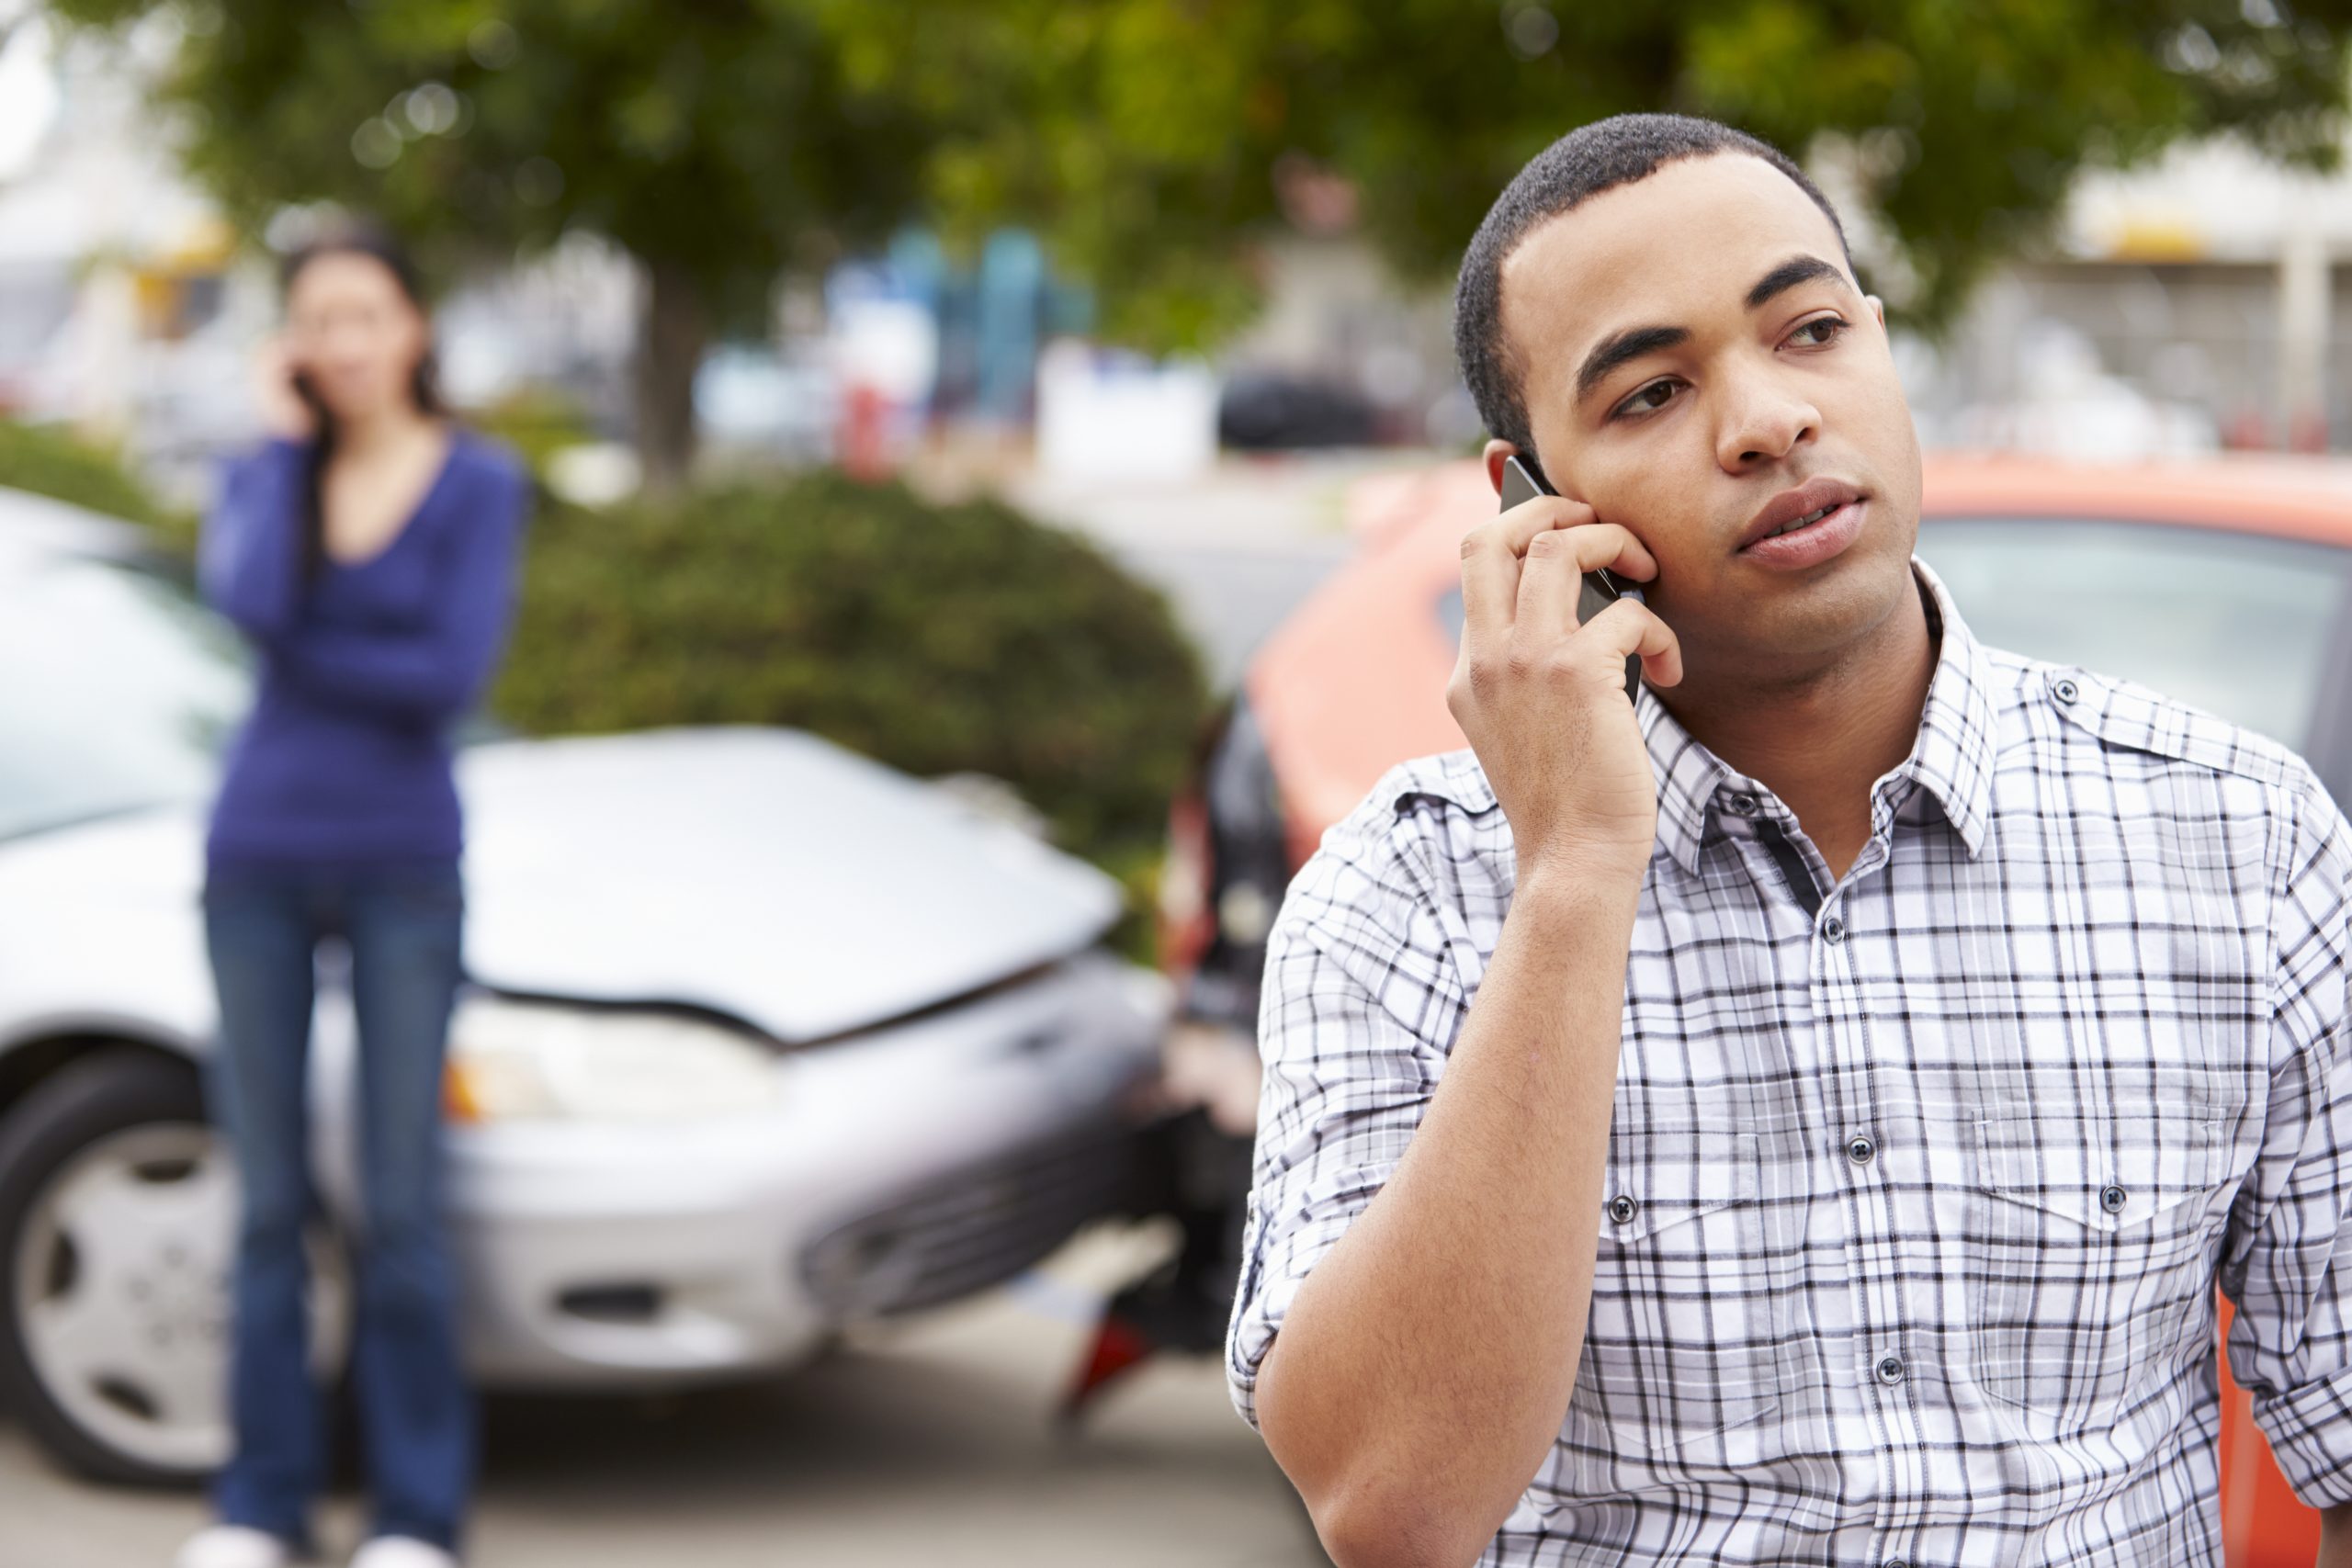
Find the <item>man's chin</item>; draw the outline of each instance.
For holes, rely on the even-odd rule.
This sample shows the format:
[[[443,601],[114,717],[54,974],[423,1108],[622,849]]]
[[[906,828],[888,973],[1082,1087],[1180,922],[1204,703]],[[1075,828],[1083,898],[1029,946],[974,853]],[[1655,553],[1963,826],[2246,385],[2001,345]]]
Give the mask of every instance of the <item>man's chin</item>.
[[[1712,637],[1702,626],[1678,625],[1670,609],[1660,612],[1683,640],[1686,666],[1694,675],[1713,674],[1740,684],[1801,682],[1832,669],[1848,656],[1869,645],[1902,608],[1905,595],[1917,593],[1908,554],[1857,550],[1800,576],[1758,573],[1767,580],[1728,596],[1736,606]]]

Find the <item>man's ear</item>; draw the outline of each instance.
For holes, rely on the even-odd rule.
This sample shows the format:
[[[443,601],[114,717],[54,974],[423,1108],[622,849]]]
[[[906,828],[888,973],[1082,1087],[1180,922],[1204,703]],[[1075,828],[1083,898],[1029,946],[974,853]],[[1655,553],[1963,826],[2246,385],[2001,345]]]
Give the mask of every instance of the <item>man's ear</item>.
[[[1865,299],[1883,333],[1885,326],[1885,311],[1883,299],[1879,296],[1871,295]]]
[[[1499,497],[1503,482],[1503,464],[1520,452],[1515,444],[1497,438],[1487,441],[1482,453],[1482,461],[1491,486]]]

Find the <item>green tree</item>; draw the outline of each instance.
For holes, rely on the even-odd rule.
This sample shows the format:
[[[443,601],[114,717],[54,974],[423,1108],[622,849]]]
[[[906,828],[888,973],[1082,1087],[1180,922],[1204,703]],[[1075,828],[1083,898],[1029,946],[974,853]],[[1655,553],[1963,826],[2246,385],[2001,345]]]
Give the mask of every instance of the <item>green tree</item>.
[[[329,200],[378,214],[415,238],[438,271],[512,257],[577,228],[608,237],[642,264],[634,389],[640,455],[657,489],[677,482],[692,452],[692,374],[714,333],[760,326],[780,271],[814,265],[901,222],[917,197],[926,145],[921,125],[887,90],[845,80],[828,38],[792,0],[51,0],[66,22],[108,30],[152,18],[178,35],[161,96],[176,118],[188,168],[251,228],[289,203]]]
[[[1110,330],[1153,345],[1205,344],[1241,318],[1252,302],[1248,238],[1279,226],[1283,170],[1327,170],[1353,183],[1364,231],[1407,278],[1446,276],[1494,194],[1530,155],[1573,125],[1618,111],[1673,109],[1726,118],[1802,155],[1837,145],[1883,243],[1876,281],[1915,321],[1946,322],[1986,264],[2033,240],[2082,167],[2129,164],[2187,135],[2234,131],[2276,156],[2322,166],[2335,159],[2342,129],[2352,5],[2343,0],[1677,0],[1603,6],[1564,0],[820,0],[850,82],[904,100],[941,125],[926,176],[952,226],[969,231],[1014,217],[1037,222],[1067,267],[1099,281]]]
[[[2041,231],[2080,168],[2130,164],[2183,136],[2232,131],[2278,157],[2325,166],[2341,145],[2352,0],[1658,0],[1634,6],[1538,0],[50,0],[66,20],[107,28],[165,12],[180,30],[165,98],[183,112],[189,165],[245,220],[322,197],[379,211],[450,254],[513,254],[577,227],[610,236],[644,264],[637,387],[641,450],[657,484],[681,474],[691,446],[691,374],[710,334],[756,319],[780,270],[816,265],[926,208],[967,241],[1008,220],[1038,226],[1066,269],[1096,284],[1111,333],[1149,347],[1208,346],[1255,303],[1252,241],[1281,227],[1283,186],[1301,170],[1341,175],[1357,191],[1363,231],[1408,280],[1443,277],[1497,187],[1566,127],[1614,111],[1667,107],[1722,116],[1801,152],[1837,150],[1881,243],[1874,282],[1915,321],[1945,322],[1984,267]]]

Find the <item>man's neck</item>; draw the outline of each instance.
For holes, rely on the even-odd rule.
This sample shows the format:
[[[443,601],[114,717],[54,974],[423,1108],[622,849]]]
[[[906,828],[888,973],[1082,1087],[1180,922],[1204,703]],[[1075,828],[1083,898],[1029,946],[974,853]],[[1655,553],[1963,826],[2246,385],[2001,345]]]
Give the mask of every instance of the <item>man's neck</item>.
[[[1836,877],[1842,878],[1871,837],[1869,789],[1878,779],[1900,764],[1913,750],[1938,656],[1938,641],[1918,592],[1905,595],[1885,622],[1833,665],[1815,674],[1781,683],[1723,682],[1700,690],[1678,688],[1665,694],[1666,705],[1689,733],[1730,766],[1765,784],[1792,809]]]

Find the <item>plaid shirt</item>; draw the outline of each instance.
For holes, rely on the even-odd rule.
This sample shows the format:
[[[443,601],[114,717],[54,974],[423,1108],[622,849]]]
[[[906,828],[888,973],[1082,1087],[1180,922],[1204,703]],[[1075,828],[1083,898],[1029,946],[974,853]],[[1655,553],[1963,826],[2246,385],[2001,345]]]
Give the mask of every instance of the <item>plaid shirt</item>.
[[[1981,648],[1923,568],[1942,637],[1915,750],[1871,791],[1872,839],[1838,882],[1783,804],[1703,749],[1645,691],[1640,716],[1659,786],[1657,838],[1633,934],[1589,1329],[1571,1401],[1554,1447],[1482,1561],[1499,1565],[1674,1562],[1888,1565],[2219,1563],[2215,1282],[2239,1307],[2226,1352],[2288,1478],[2315,1506],[2352,1499],[2352,1076],[2346,1010],[2352,835],[2307,766],[2280,747],[2138,688]],[[1513,890],[1512,838],[1481,769],[1466,750],[1401,766],[1331,833],[1295,883],[1272,936],[1261,1019],[1264,1077],[1256,1177],[1227,1366],[1238,1406],[1254,1423],[1255,1374],[1304,1279],[1381,1190],[1421,1120],[1498,939]]]

